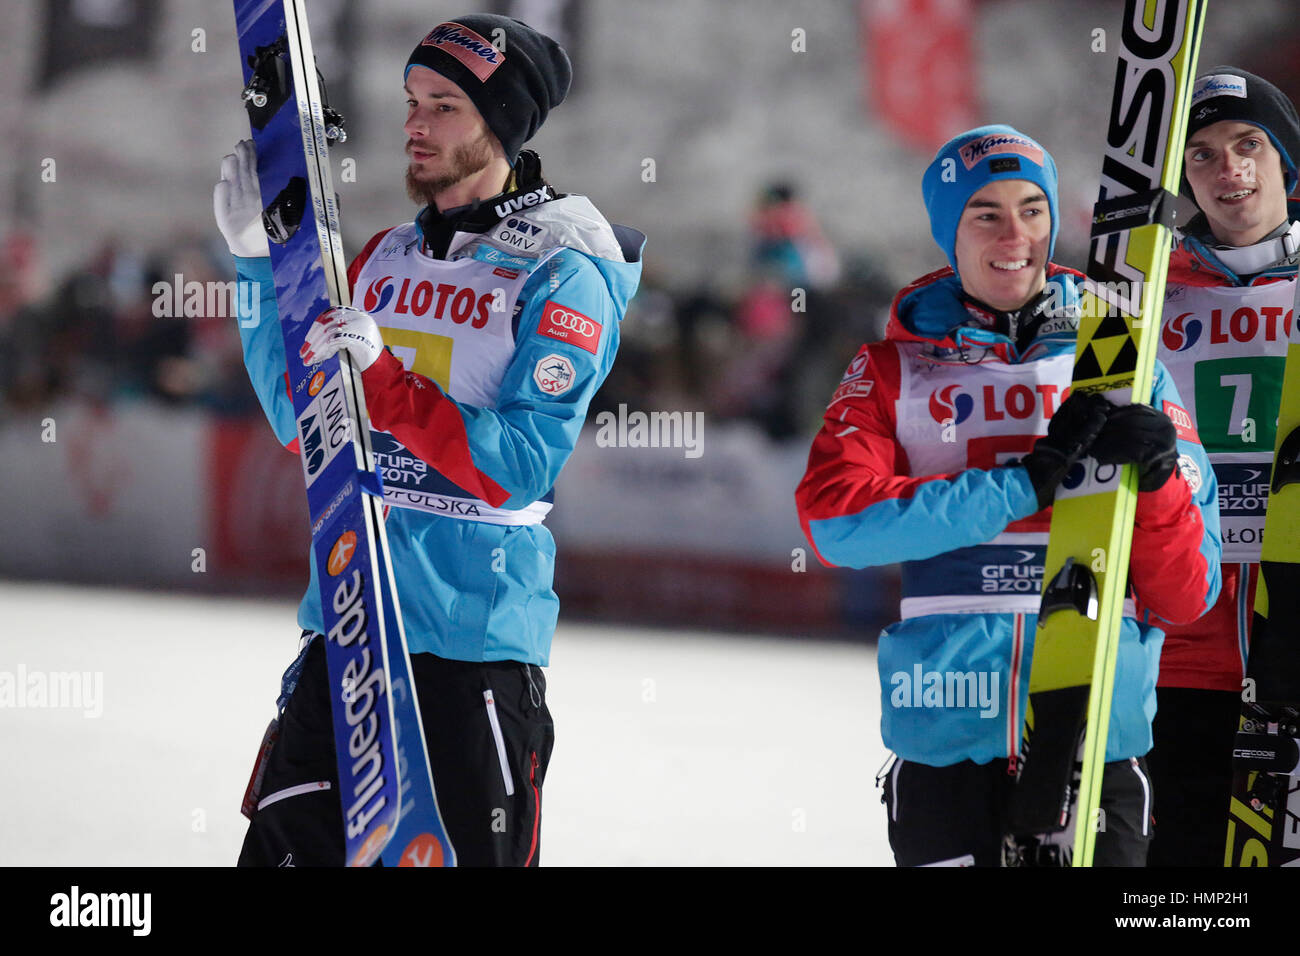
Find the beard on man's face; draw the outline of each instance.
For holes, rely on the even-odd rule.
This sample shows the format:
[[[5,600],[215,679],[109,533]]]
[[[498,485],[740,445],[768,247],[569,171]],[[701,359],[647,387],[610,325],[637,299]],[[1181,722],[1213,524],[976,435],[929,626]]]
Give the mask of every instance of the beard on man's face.
[[[422,205],[433,205],[438,193],[485,169],[492,160],[492,146],[490,136],[486,132],[475,141],[455,145],[450,152],[448,166],[445,171],[426,177],[417,176],[413,164],[408,164],[405,173],[405,184],[408,197],[415,203]]]

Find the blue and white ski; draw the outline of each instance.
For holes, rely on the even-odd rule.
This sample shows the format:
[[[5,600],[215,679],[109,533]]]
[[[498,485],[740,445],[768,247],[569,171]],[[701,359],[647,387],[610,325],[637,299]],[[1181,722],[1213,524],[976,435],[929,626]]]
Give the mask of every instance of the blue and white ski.
[[[244,98],[253,132],[264,213],[294,409],[321,592],[347,865],[366,866],[380,859],[388,866],[455,865],[455,856],[438,810],[385,535],[380,481],[375,469],[361,379],[345,351],[309,369],[295,360],[310,324],[330,306],[348,304],[349,292],[326,140],[340,136],[341,118],[323,106],[302,0],[235,0],[234,7],[245,86]]]

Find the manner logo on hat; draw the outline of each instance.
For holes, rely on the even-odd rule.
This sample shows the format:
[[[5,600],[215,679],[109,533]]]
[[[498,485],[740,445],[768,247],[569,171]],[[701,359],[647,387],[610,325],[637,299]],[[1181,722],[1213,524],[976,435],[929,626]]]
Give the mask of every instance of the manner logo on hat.
[[[505,54],[477,33],[457,23],[447,22],[436,26],[420,45],[434,47],[447,53],[461,62],[481,81],[485,82],[505,61]]]
[[[1015,153],[1029,159],[1039,166],[1044,164],[1043,151],[1037,144],[1027,138],[1011,135],[998,133],[979,138],[961,146],[959,151],[966,170],[970,170],[979,162],[990,154]]]
[[[1221,96],[1248,97],[1246,82],[1245,78],[1229,74],[1207,75],[1196,80],[1193,89],[1191,104],[1193,106],[1205,99]]]

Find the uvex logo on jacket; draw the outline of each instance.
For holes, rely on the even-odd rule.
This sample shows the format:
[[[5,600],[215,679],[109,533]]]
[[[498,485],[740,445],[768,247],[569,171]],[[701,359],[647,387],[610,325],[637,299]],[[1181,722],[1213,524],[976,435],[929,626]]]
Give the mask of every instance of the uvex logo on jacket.
[[[367,312],[378,313],[391,309],[392,314],[408,314],[419,316],[432,312],[432,318],[450,320],[460,325],[468,321],[473,328],[480,329],[487,325],[493,301],[492,292],[478,294],[473,288],[458,286],[451,283],[434,283],[427,280],[414,281],[409,277],[402,279],[399,287],[392,276],[383,276],[372,281],[366,288],[362,297],[362,306]]]
[[[505,217],[524,208],[540,204],[554,198],[550,187],[544,185],[532,191],[503,201],[494,205],[494,212],[501,217]]]

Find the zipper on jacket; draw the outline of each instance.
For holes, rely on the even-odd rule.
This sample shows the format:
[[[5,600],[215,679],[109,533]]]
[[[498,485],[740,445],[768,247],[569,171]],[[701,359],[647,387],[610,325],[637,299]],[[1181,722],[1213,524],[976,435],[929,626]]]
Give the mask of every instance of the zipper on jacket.
[[[1016,613],[1013,620],[1013,638],[1008,685],[1008,775],[1017,775],[1021,742],[1021,727],[1023,719],[1019,713],[1019,688],[1024,652],[1024,635],[1025,615]]]

